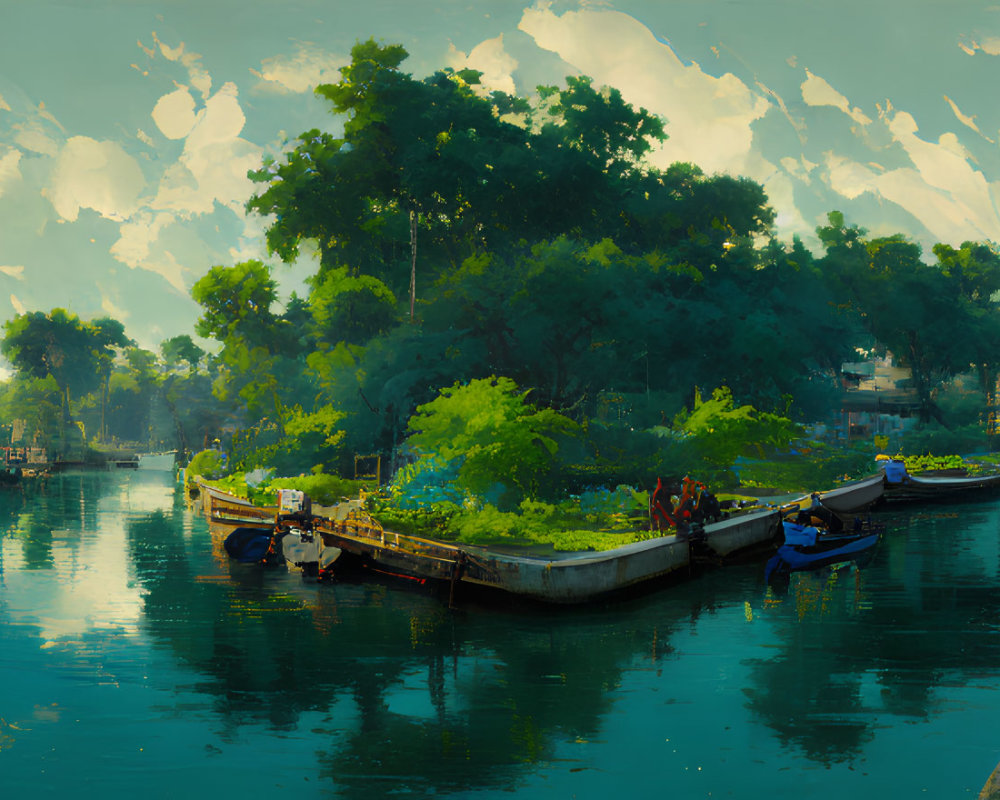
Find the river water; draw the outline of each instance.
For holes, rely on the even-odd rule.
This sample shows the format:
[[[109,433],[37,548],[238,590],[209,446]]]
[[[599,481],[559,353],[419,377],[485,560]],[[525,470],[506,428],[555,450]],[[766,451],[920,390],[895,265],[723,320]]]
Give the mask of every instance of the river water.
[[[311,798],[538,797],[807,798],[975,797],[1000,757],[1000,500],[880,512],[889,532],[868,568],[794,577],[785,595],[765,589],[762,562],[728,567],[636,597],[585,608],[508,607],[468,600],[449,610],[446,599],[398,584],[347,582],[318,585],[286,571],[229,563],[220,544],[164,473],[94,472],[54,475],[42,486],[0,493],[0,798],[67,796],[118,798],[282,797]]]

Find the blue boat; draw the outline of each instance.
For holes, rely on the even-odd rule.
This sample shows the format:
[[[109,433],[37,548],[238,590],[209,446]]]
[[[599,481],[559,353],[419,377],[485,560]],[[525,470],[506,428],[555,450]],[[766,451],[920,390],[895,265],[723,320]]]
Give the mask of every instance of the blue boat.
[[[823,524],[809,524],[799,521],[783,521],[784,543],[766,564],[765,577],[768,582],[796,571],[811,570],[866,560],[872,555],[884,531],[883,525],[856,518],[852,530],[837,529]]]
[[[262,563],[268,560],[269,555],[273,554],[272,539],[272,532],[258,528],[244,527],[238,527],[228,534],[223,543],[224,548],[230,557],[242,563]]]

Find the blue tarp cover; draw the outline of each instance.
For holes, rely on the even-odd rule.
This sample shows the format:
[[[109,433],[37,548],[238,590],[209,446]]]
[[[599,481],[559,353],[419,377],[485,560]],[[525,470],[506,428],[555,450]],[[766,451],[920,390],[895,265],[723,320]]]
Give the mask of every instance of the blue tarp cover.
[[[259,562],[267,556],[271,540],[271,535],[269,531],[249,528],[237,528],[224,540],[224,548],[231,557],[241,562],[248,563]]]
[[[810,526],[805,526],[787,521],[783,523],[784,531],[784,540],[786,545],[801,546],[809,547],[815,545],[818,534],[818,530],[814,527]]]
[[[891,460],[885,463],[885,475],[889,483],[897,484],[902,482],[906,479],[907,475],[905,464],[903,461],[895,460]]]

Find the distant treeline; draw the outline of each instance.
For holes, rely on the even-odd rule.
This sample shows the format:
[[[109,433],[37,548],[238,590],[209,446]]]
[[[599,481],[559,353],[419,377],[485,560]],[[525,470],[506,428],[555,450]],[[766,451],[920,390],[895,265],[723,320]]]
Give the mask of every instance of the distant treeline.
[[[278,298],[271,266],[256,260],[212,268],[191,290],[203,310],[194,333],[218,343],[217,354],[207,355],[186,335],[166,340],[159,355],[136,348],[115,319],[82,321],[61,310],[23,315],[5,324],[2,352],[18,372],[3,392],[3,417],[27,421],[29,433],[65,446],[80,421],[88,438],[136,440],[200,449],[205,439],[223,435],[233,464],[296,473],[314,470],[351,473],[355,454],[438,458],[438,468],[460,470],[466,458],[481,465],[481,487],[513,462],[496,454],[504,447],[551,477],[552,492],[579,481],[627,478],[628,470],[653,472],[664,441],[682,431],[706,398],[759,427],[755,451],[789,442],[796,422],[823,419],[837,406],[841,363],[888,352],[911,370],[922,421],[957,426],[977,421],[983,409],[947,403],[942,389],[957,375],[972,375],[982,400],[995,385],[1000,357],[1000,257],[989,243],[935,246],[932,263],[904,235],[874,238],[833,211],[817,232],[825,253],[816,256],[797,239],[781,243],[774,234],[775,214],[762,187],[749,179],[705,174],[692,163],[654,169],[645,157],[666,135],[664,121],[581,76],[523,98],[482,90],[477,71],[446,69],[420,80],[402,71],[403,47],[359,42],[338,83],[316,88],[342,123],[342,134],[308,130],[284,154],[250,174],[260,187],[247,208],[266,217],[269,252],[288,263],[308,244],[321,255],[306,297]],[[522,497],[545,491],[518,471]]]

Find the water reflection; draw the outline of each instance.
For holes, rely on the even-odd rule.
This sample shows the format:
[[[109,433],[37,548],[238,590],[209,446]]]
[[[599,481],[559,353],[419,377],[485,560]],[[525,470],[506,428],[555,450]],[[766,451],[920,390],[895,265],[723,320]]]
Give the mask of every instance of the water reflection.
[[[272,769],[302,771],[311,796],[382,797],[391,790],[424,797],[449,792],[520,790],[540,775],[562,787],[583,769],[601,779],[591,760],[604,758],[604,771],[628,782],[705,792],[674,754],[687,748],[714,755],[720,767],[711,784],[719,796],[749,774],[774,790],[782,782],[781,764],[854,768],[898,723],[930,722],[952,712],[941,699],[951,687],[996,680],[1000,661],[997,508],[970,506],[895,516],[872,564],[862,571],[796,575],[783,597],[765,592],[762,563],[724,569],[643,597],[577,609],[519,608],[467,603],[454,611],[439,597],[380,583],[313,584],[294,574],[230,562],[202,520],[187,509],[168,479],[110,473],[55,476],[47,487],[0,496],[0,614],[1,676],[26,698],[20,713],[0,713],[0,749],[26,749],[41,729],[78,737],[81,717],[101,735],[129,736],[118,694],[109,708],[62,692],[63,682],[126,694],[146,726],[170,721],[176,750],[200,736],[199,755],[184,762],[216,773],[219,759],[250,784],[262,754],[287,753]],[[745,754],[714,743],[731,735],[754,742]],[[645,773],[624,774],[631,762]]]
[[[801,747],[810,759],[824,763],[849,762],[857,759],[888,715],[912,721],[926,720],[937,708],[936,690],[944,683],[964,684],[968,679],[996,676],[1000,655],[1000,639],[996,636],[1000,597],[996,590],[997,554],[996,509],[988,506],[960,506],[889,517],[890,533],[882,544],[874,569],[798,575],[783,603],[769,602],[781,624],[780,645],[775,656],[751,661],[754,687],[747,689],[748,705],[784,742]]]

